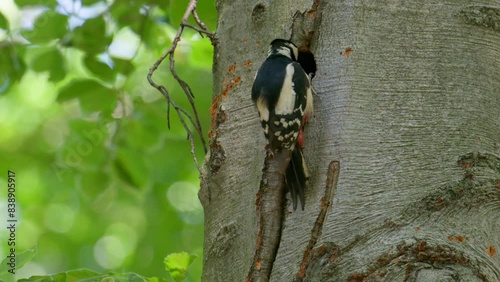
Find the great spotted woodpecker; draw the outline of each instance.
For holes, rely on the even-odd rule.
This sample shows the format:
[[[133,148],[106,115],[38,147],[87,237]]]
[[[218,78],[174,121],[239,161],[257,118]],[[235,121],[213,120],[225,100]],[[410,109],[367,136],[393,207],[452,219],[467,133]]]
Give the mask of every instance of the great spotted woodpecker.
[[[298,62],[299,52],[297,46],[290,41],[282,39],[275,39],[271,43],[267,58],[258,71],[255,77],[252,89],[252,99],[258,110],[265,136],[268,141],[268,147],[274,155],[279,157],[279,170],[284,176],[286,188],[291,194],[294,210],[297,206],[298,199],[300,199],[302,209],[304,209],[304,191],[306,183],[310,176],[302,151],[304,144],[303,130],[305,124],[312,113],[313,107],[313,100],[311,84],[311,77],[304,70]]]

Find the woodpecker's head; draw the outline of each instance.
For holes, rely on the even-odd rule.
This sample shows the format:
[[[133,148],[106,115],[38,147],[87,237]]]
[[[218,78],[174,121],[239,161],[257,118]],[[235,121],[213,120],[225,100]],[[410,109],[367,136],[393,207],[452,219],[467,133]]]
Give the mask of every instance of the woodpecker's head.
[[[288,40],[280,39],[276,39],[271,42],[270,47],[268,54],[268,56],[277,55],[282,55],[287,57],[294,61],[297,61],[299,52],[297,47],[295,44]]]

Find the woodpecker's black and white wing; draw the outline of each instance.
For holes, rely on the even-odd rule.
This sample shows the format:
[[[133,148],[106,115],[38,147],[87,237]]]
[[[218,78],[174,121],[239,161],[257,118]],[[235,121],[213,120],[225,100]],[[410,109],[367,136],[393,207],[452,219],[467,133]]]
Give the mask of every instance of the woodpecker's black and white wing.
[[[291,195],[293,203],[293,207],[295,210],[299,199],[303,210],[304,208],[305,201],[304,194],[306,183],[310,175],[300,146],[298,146],[297,141],[298,134],[294,131],[294,145],[291,149],[290,161],[285,174],[285,180],[286,186]],[[297,130],[294,124],[298,124],[298,130],[301,130],[304,114],[312,112],[312,95],[309,77],[298,63],[293,62],[294,74],[292,78],[292,96],[295,95],[294,115],[293,120],[294,128],[293,130]]]
[[[299,198],[303,209],[304,207],[304,193],[306,182],[309,177],[309,172],[304,159],[301,148],[297,144],[297,140],[301,127],[304,114],[312,104],[312,100],[311,90],[309,78],[299,64],[283,56],[267,59],[258,72],[252,90],[252,98],[257,106],[264,132],[272,150],[284,154],[282,168],[284,172],[286,186],[292,197],[294,209],[296,209]]]
[[[270,56],[266,60],[257,72],[252,89],[252,101],[256,104],[259,114],[261,122],[266,137],[270,142],[269,127],[269,121],[275,113],[275,108],[277,103],[280,98],[280,94],[285,83],[287,65],[292,62],[289,58],[282,56]]]
[[[306,110],[307,105],[308,91],[310,91],[310,84],[309,79],[299,64],[284,57],[279,57],[266,61],[258,72],[252,90],[252,98],[257,106],[266,137],[267,137],[272,148],[282,148],[293,150],[298,136],[303,116]],[[262,75],[266,80],[260,79]]]
[[[279,161],[279,171],[283,174],[286,186],[292,197],[295,210],[299,199],[304,209],[304,190],[309,174],[302,152],[302,144],[297,141],[301,135],[305,123],[312,110],[312,92],[310,78],[297,61],[298,49],[292,42],[281,39],[277,39],[272,42],[267,59],[257,72],[252,89],[252,98],[258,109],[261,122],[268,144],[274,155]]]

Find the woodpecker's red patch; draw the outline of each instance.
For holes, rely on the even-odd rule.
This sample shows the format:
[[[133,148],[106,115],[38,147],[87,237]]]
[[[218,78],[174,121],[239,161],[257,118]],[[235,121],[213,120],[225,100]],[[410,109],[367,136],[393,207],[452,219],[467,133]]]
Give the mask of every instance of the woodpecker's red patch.
[[[309,113],[306,113],[303,115],[302,122],[299,133],[297,138],[297,142],[300,148],[303,149],[304,147],[304,125],[306,124],[309,117]]]
[[[297,139],[297,142],[300,148],[303,149],[304,147],[304,133],[302,129],[300,129]]]

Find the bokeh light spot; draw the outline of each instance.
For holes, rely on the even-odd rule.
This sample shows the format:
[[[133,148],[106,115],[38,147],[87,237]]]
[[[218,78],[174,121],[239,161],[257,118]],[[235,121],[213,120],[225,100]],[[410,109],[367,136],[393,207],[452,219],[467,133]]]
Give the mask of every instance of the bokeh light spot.
[[[94,246],[94,258],[99,265],[104,268],[109,269],[115,269],[121,266],[125,259],[125,254],[123,245],[120,239],[115,236],[105,236],[100,238]]]
[[[184,222],[191,224],[199,224],[203,222],[203,210],[198,198],[198,187],[188,182],[181,181],[175,183],[168,188],[167,193],[167,198],[170,204],[178,211],[181,218]]]
[[[133,228],[126,224],[122,223],[114,223],[107,229],[106,234],[110,236],[114,236],[115,238],[119,239],[124,251],[125,255],[127,256],[133,253],[135,249],[137,241],[137,236],[136,232]]]
[[[74,220],[75,216],[75,212],[71,208],[66,205],[60,204],[52,204],[47,207],[45,211],[44,218],[45,226],[49,229],[55,232],[61,233],[65,233],[72,227]]]

